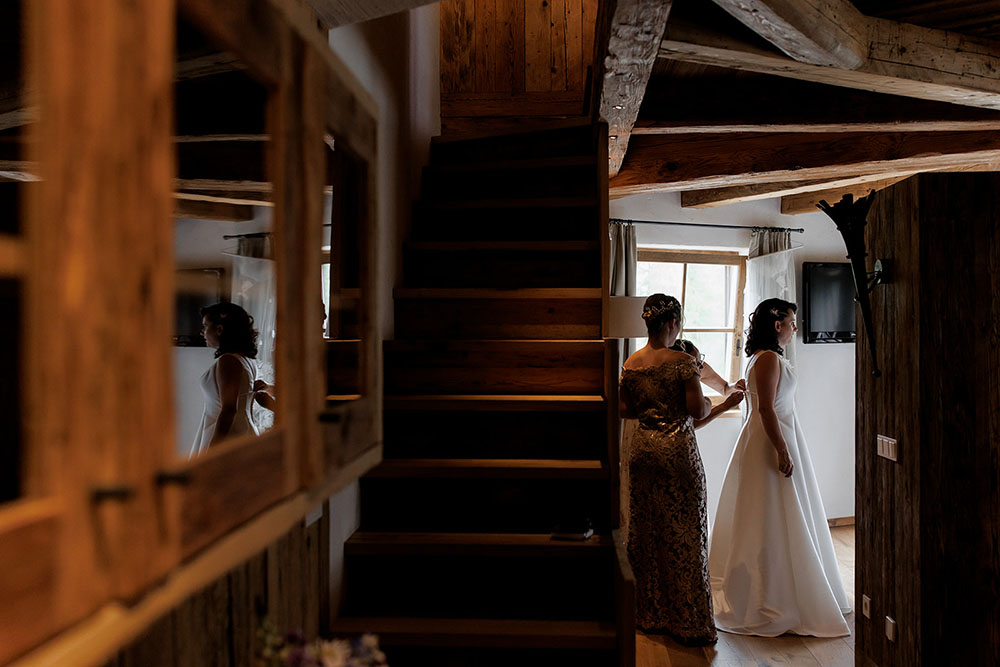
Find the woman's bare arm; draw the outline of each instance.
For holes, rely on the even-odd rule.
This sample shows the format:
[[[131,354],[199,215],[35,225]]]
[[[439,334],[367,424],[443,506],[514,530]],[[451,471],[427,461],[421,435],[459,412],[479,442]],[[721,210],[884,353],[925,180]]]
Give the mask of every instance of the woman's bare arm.
[[[713,406],[709,414],[706,418],[694,421],[694,428],[697,429],[704,427],[720,415],[725,412],[736,406],[743,400],[744,396],[741,391],[735,391],[717,405]]]
[[[209,446],[217,444],[229,434],[236,415],[240,386],[244,373],[243,365],[232,355],[227,354],[220,357],[217,363],[216,374],[220,398],[222,405],[216,424],[215,430]]]
[[[765,432],[778,455],[778,470],[787,477],[791,476],[794,465],[789,455],[787,448],[774,407],[774,402],[781,370],[778,354],[764,352],[754,364],[759,404],[759,410]]]

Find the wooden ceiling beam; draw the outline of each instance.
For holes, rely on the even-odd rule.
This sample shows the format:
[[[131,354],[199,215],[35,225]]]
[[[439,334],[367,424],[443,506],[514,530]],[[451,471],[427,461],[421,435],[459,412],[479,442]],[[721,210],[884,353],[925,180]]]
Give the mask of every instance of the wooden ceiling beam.
[[[868,17],[869,55],[867,62],[855,70],[825,66],[799,61],[768,49],[697,27],[673,21],[669,23],[659,53],[661,57],[687,62],[769,74],[825,84],[917,98],[1000,110],[1000,78],[996,74],[1000,69],[1000,42]]]
[[[609,183],[612,198],[643,193],[680,191],[788,181],[831,181],[866,174],[901,174],[911,172],[940,170],[1000,160],[1000,132],[931,132],[924,133],[747,134],[634,136],[623,169]]]
[[[235,222],[242,222],[254,220],[253,205],[216,202],[197,200],[175,197],[174,204],[174,213],[175,217]]]
[[[224,204],[268,206],[274,206],[272,194],[268,191],[248,191],[226,190],[224,183],[214,183],[217,189],[210,188],[202,189],[185,187],[193,183],[175,182],[176,189],[174,193],[175,199],[197,202],[204,202]],[[204,185],[200,182],[195,185]]]
[[[797,61],[814,65],[854,70],[868,62],[869,37],[867,19],[850,2],[842,0],[713,0],[716,4]]]
[[[431,4],[438,0],[306,0],[324,25],[331,28],[365,21],[405,11],[425,5]],[[296,0],[285,0],[286,5]]]
[[[864,184],[839,188],[832,188],[781,197],[780,210],[782,214],[791,215],[818,212],[817,203],[822,200],[832,203],[839,201],[844,195],[851,194],[856,198],[864,196],[873,191],[880,191],[912,176],[910,175],[872,181]]]
[[[681,193],[681,202],[683,207],[701,209],[775,198],[795,196],[836,189],[863,188],[866,184],[873,183],[891,178],[904,178],[910,176],[913,172],[897,175],[886,175],[885,173],[857,175],[834,180],[796,180],[687,191]]]
[[[617,174],[626,153],[630,134],[637,117],[656,58],[672,4],[671,0],[618,0],[610,24],[600,102],[600,115],[608,124],[609,176]]]

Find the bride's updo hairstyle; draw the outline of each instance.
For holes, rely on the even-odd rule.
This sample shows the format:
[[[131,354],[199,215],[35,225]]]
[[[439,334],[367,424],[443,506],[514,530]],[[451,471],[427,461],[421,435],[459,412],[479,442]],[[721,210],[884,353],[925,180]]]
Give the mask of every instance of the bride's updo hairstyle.
[[[221,302],[200,309],[200,314],[214,325],[222,325],[222,331],[219,338],[219,346],[215,353],[215,359],[226,353],[235,353],[250,359],[255,359],[258,351],[257,344],[258,332],[253,328],[254,320],[240,305],[227,302]]]
[[[680,302],[675,298],[661,293],[657,293],[648,297],[644,304],[642,317],[646,324],[648,335],[653,336],[660,334],[665,327],[672,321],[676,320],[680,324],[682,320],[682,308]]]
[[[794,313],[798,310],[796,304],[777,298],[771,298],[761,302],[750,316],[750,325],[746,332],[745,352],[748,357],[761,350],[772,350],[783,356],[783,350],[779,344],[775,323],[781,321],[790,313]]]

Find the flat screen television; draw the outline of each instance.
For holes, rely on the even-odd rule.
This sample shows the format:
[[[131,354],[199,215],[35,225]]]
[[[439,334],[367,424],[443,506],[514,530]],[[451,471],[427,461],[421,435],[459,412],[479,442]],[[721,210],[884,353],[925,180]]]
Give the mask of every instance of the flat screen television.
[[[851,264],[847,262],[803,262],[803,343],[853,343],[856,339],[855,314],[855,287]]]

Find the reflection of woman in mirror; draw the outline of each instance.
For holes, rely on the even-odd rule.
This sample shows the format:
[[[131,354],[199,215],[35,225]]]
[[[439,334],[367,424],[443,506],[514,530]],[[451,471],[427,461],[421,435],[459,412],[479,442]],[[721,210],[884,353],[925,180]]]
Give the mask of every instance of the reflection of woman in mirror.
[[[203,417],[190,451],[192,457],[228,438],[258,432],[251,415],[256,377],[257,332],[253,327],[253,318],[240,306],[230,303],[218,303],[201,309],[203,326],[202,333],[208,347],[215,349],[215,363],[202,375],[201,385],[205,401]]]

